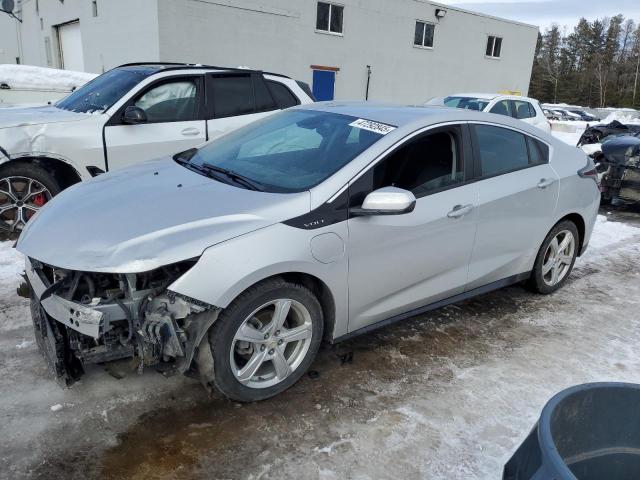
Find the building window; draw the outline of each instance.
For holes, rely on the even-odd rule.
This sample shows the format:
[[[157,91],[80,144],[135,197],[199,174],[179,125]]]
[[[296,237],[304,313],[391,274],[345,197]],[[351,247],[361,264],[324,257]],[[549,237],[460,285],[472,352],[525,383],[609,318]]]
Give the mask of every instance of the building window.
[[[500,37],[489,35],[487,41],[486,52],[486,56],[494,58],[500,58],[501,52],[502,38]]]
[[[317,18],[316,29],[319,31],[342,34],[343,30],[343,16],[344,6],[325,2],[318,2],[317,7]]]
[[[434,33],[435,25],[428,23],[420,21],[416,21],[415,31],[414,38],[414,45],[419,47],[423,47],[432,48],[433,46]]]
[[[92,0],[92,13],[93,17],[97,17],[98,15],[98,7],[97,0]]]

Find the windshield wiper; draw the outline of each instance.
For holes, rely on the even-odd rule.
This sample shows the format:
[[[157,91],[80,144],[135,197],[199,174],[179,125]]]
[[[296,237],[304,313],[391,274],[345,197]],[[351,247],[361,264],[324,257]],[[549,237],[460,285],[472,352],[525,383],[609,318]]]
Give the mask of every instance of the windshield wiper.
[[[242,184],[246,187],[252,190],[259,191],[264,191],[264,186],[260,183],[247,177],[228,169],[204,163],[204,164],[198,166],[200,169],[218,173],[226,176],[236,182]]]
[[[191,159],[197,151],[197,149],[193,148],[182,152],[181,152],[173,156],[174,161],[190,169],[218,180],[220,179],[220,174],[223,175],[234,182],[242,185],[251,190],[260,191],[264,191],[264,186],[260,183],[256,181],[230,170],[220,167],[208,164],[197,164],[191,163]],[[215,176],[211,174],[216,174]]]

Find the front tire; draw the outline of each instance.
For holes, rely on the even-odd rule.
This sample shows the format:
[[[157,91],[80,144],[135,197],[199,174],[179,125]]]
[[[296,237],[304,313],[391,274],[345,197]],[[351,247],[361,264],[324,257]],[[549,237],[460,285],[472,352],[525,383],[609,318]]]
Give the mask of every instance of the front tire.
[[[214,360],[214,383],[223,394],[231,399],[243,402],[259,401],[281,393],[297,382],[314,360],[321,342],[323,330],[323,318],[321,306],[313,293],[303,286],[275,278],[247,289],[224,310],[209,332],[209,340]]]
[[[36,165],[29,163],[11,163],[0,167],[0,230],[3,230],[16,237],[22,230],[31,217],[46,203],[61,191],[60,184],[48,171]]]
[[[530,285],[534,291],[544,294],[549,294],[557,290],[564,285],[570,275],[576,259],[579,246],[579,234],[576,226],[572,221],[564,220],[554,226],[545,239],[537,255],[530,281]]]

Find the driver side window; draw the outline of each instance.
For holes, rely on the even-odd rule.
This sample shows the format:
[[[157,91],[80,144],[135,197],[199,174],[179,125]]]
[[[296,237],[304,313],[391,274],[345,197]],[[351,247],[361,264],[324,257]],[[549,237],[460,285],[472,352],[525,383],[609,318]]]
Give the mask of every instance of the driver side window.
[[[367,193],[383,187],[392,186],[411,191],[418,198],[434,193],[463,182],[464,176],[461,134],[461,130],[455,127],[441,129],[422,135],[405,143],[377,164],[358,180],[352,191],[355,195],[352,199],[352,206],[360,205]]]
[[[141,95],[134,103],[135,106],[140,108],[145,111],[149,123],[172,122],[189,121],[197,119],[197,88],[196,79],[190,78],[182,78],[164,82],[152,87]]]

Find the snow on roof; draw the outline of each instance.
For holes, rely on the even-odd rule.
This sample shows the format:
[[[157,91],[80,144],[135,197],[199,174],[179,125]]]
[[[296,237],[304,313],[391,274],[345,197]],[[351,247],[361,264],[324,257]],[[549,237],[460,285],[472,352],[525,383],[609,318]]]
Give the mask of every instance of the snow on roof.
[[[54,90],[70,91],[74,88],[80,87],[97,76],[96,74],[24,65],[0,64],[0,84],[5,84],[14,89],[31,89]]]

